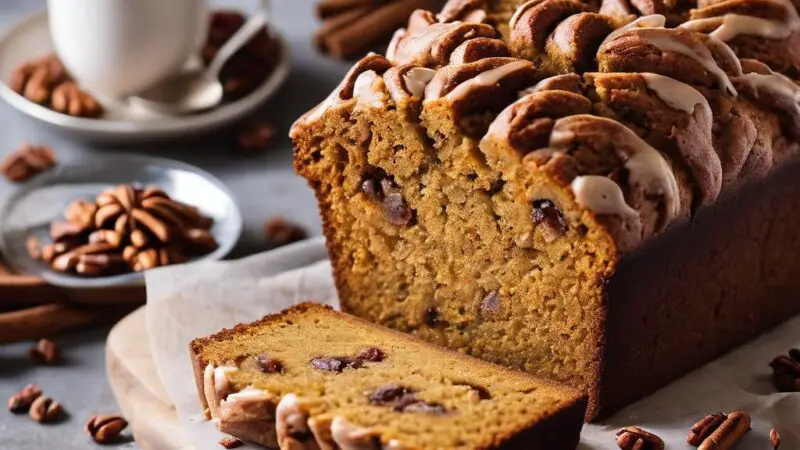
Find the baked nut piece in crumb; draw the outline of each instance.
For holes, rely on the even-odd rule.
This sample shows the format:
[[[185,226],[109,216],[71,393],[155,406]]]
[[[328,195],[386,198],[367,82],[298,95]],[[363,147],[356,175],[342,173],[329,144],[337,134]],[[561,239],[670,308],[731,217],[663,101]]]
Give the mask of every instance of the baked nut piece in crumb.
[[[800,186],[798,152],[800,133],[800,89],[793,79],[791,37],[754,36],[770,42],[763,61],[751,46],[724,39],[733,31],[746,40],[779,15],[753,16],[759,0],[724,15],[716,37],[692,26],[668,28],[668,20],[680,22],[708,5],[636,3],[651,15],[635,18],[578,0],[533,0],[521,5],[511,1],[451,1],[440,14],[418,11],[396,35],[385,57],[373,54],[357,62],[329,98],[294,123],[295,167],[316,192],[342,307],[347,312],[483,359],[563,382],[589,393],[588,420],[601,418],[659,388],[800,311],[800,282],[794,274],[800,269]],[[773,0],[785,13],[779,29],[794,32],[793,10],[781,0]],[[774,55],[786,55],[785,64],[770,65]]]
[[[318,304],[304,303],[250,324],[240,325],[190,343],[198,392],[209,417],[214,419],[221,431],[241,439],[273,448],[290,449],[524,449],[572,450],[577,446],[587,399],[572,389],[427,344],[410,336],[377,326]]]

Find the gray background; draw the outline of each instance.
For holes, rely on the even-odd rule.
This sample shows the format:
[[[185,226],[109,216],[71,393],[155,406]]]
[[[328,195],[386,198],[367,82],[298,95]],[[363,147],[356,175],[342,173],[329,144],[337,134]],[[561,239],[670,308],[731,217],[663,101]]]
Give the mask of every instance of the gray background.
[[[234,193],[244,216],[245,227],[242,238],[232,256],[240,256],[268,249],[263,236],[263,224],[271,215],[281,215],[302,224],[313,234],[319,234],[318,216],[312,193],[303,179],[294,174],[291,167],[291,143],[286,136],[292,121],[327,95],[339,81],[350,65],[323,58],[311,47],[311,36],[317,24],[312,12],[314,0],[276,0],[274,4],[275,22],[290,44],[294,69],[280,93],[264,106],[257,115],[274,123],[279,128],[279,138],[267,153],[251,156],[240,153],[232,146],[230,133],[222,132],[196,139],[130,148],[97,147],[66,139],[40,124],[30,121],[4,103],[0,104],[0,158],[13,151],[24,141],[51,146],[62,161],[110,152],[133,152],[177,159],[199,166],[221,178]],[[93,413],[117,412],[117,408],[104,374],[104,340],[108,330],[102,329],[64,335],[55,339],[63,346],[65,362],[59,367],[36,367],[28,361],[26,353],[31,343],[0,346],[0,398],[2,402],[27,383],[37,383],[53,397],[63,403],[69,414],[62,423],[45,426],[37,425],[25,415],[16,416],[7,412],[4,404],[0,413],[0,449],[74,449],[97,448],[82,431],[85,420]],[[0,32],[4,32],[18,20],[29,14],[45,8],[46,0],[0,0]],[[256,3],[251,0],[211,1],[215,5],[249,10]],[[3,179],[0,183],[0,194],[10,189]],[[121,443],[118,448],[137,448],[135,443]]]

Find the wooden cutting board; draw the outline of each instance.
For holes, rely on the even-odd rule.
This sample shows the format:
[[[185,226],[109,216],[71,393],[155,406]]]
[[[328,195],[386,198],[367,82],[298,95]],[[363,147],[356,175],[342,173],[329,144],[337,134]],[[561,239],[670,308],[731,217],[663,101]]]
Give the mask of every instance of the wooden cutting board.
[[[122,414],[129,422],[137,444],[144,450],[172,450],[193,448],[187,442],[179,425],[176,412],[157,373],[154,361],[150,353],[148,338],[145,329],[145,308],[141,307],[123,319],[109,332],[106,348],[106,370],[108,379]]]

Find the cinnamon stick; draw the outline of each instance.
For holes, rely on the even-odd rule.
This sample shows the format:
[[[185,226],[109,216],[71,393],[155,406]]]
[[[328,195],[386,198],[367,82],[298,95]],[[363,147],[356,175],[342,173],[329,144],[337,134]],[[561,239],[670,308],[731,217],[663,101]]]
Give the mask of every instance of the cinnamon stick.
[[[386,3],[391,0],[321,0],[317,5],[317,16],[322,19],[323,19],[356,9],[364,8],[371,9],[380,4]]]
[[[441,0],[397,0],[392,2],[377,5],[373,2],[369,2],[369,6],[353,9],[335,16],[327,18],[316,35],[316,41],[321,51],[327,53],[336,58],[347,59],[358,57],[378,45],[387,41],[396,29],[404,26],[412,12],[417,9],[437,10],[441,4]],[[356,0],[323,0],[324,3],[343,2]],[[369,9],[366,13],[363,9]]]
[[[73,329],[114,323],[134,309],[135,305],[128,305],[108,307],[104,306],[84,306],[53,303],[0,314],[0,344],[37,339]]]

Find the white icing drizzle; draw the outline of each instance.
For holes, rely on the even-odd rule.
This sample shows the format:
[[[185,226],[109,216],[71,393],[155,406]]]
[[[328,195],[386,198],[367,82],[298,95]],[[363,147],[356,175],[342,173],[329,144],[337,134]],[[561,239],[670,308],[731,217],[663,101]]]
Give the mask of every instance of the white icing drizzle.
[[[415,61],[418,53],[423,50],[430,49],[433,45],[435,41],[448,32],[456,28],[463,23],[459,21],[447,23],[435,23],[429,26],[421,33],[417,35],[405,36],[406,40],[393,46],[391,57],[386,58],[399,64],[410,63]]]
[[[706,110],[709,118],[712,117],[712,112],[707,100],[701,93],[691,86],[678,80],[658,74],[652,73],[640,73],[639,75],[644,79],[647,86],[653,92],[663,101],[672,108],[678,110],[685,112],[691,115],[697,105]]]
[[[670,36],[657,35],[651,36],[644,34],[638,36],[643,39],[663,52],[674,52],[688,57],[696,61],[705,69],[716,77],[718,84],[735,97],[737,93],[726,73],[720,68],[707,48],[703,46],[701,51],[697,52],[700,48],[694,49]]]
[[[227,375],[233,373],[239,370],[237,367],[231,366],[221,366],[213,369],[214,387],[216,391],[222,398],[226,395],[222,393],[230,392],[231,388],[230,383]]]
[[[721,23],[712,31],[708,35],[725,42],[729,41],[740,35],[750,35],[763,37],[769,39],[784,39],[789,36],[792,32],[787,23],[744,15],[729,13],[722,16]],[[717,24],[720,20],[719,16],[688,21],[679,26],[691,31],[701,32],[707,29],[710,24]]]
[[[270,398],[268,392],[261,389],[256,388],[252,386],[249,386],[244,389],[238,392],[233,393],[227,396],[224,401],[228,402],[246,399],[266,399]]]
[[[341,450],[378,450],[378,445],[373,436],[374,436],[370,429],[354,425],[341,416],[335,416],[331,423],[331,435],[334,442],[338,445]]]
[[[286,441],[299,443],[302,447],[315,448],[316,444],[306,446],[301,443],[292,437],[292,432],[310,432],[307,422],[307,416],[300,408],[297,396],[292,393],[288,393],[281,399],[276,408],[276,433],[279,444],[283,447]]]
[[[747,83],[756,90],[762,90],[771,94],[789,99],[793,103],[800,103],[800,87],[787,77],[778,73],[765,74],[753,73],[748,73],[735,78],[738,81],[743,81]]]
[[[419,67],[413,67],[403,74],[402,77],[404,84],[406,90],[416,97],[423,98],[425,89],[434,76],[436,72],[435,70],[429,68]]]
[[[614,40],[629,30],[639,28],[662,28],[666,25],[666,20],[665,16],[658,14],[643,16],[636,19],[628,24],[616,29],[607,35],[598,48],[602,49],[605,44]]]
[[[739,57],[735,53],[732,48],[722,41],[711,36],[708,36],[708,39],[706,43],[707,47],[710,42],[715,48],[715,50],[719,50],[723,52],[729,61],[733,63],[734,67],[735,75],[741,75],[743,71]]]
[[[586,176],[579,176],[574,179],[571,184],[571,188],[578,204],[599,215],[616,215],[625,218],[629,218],[638,219],[638,213],[626,203],[622,190],[614,181],[604,176],[592,175]]]
[[[557,150],[570,146],[575,137],[569,128],[573,121],[580,121],[589,118],[594,121],[609,123],[617,133],[610,137],[617,143],[617,149],[625,149],[625,151],[619,151],[618,155],[624,160],[624,164],[629,172],[629,179],[631,184],[647,187],[654,186],[658,191],[649,193],[663,195],[667,216],[665,222],[678,215],[680,211],[680,200],[677,182],[671,169],[664,158],[660,153],[627,127],[613,120],[592,115],[580,114],[560,119],[555,123],[550,137],[549,148]],[[588,198],[589,193],[583,193],[584,198]],[[599,184],[596,182],[590,182],[590,186]]]
[[[506,76],[516,71],[530,66],[530,63],[526,61],[515,61],[482,73],[464,82],[459,85],[445,96],[448,100],[455,101],[459,100],[466,96],[474,88],[481,86],[486,87],[491,86],[496,84]],[[426,99],[435,99],[439,97],[430,92],[426,88]]]
[[[378,108],[385,106],[379,90],[375,85],[377,81],[382,78],[373,70],[367,70],[359,75],[354,82],[353,97],[357,99],[358,103]]]

